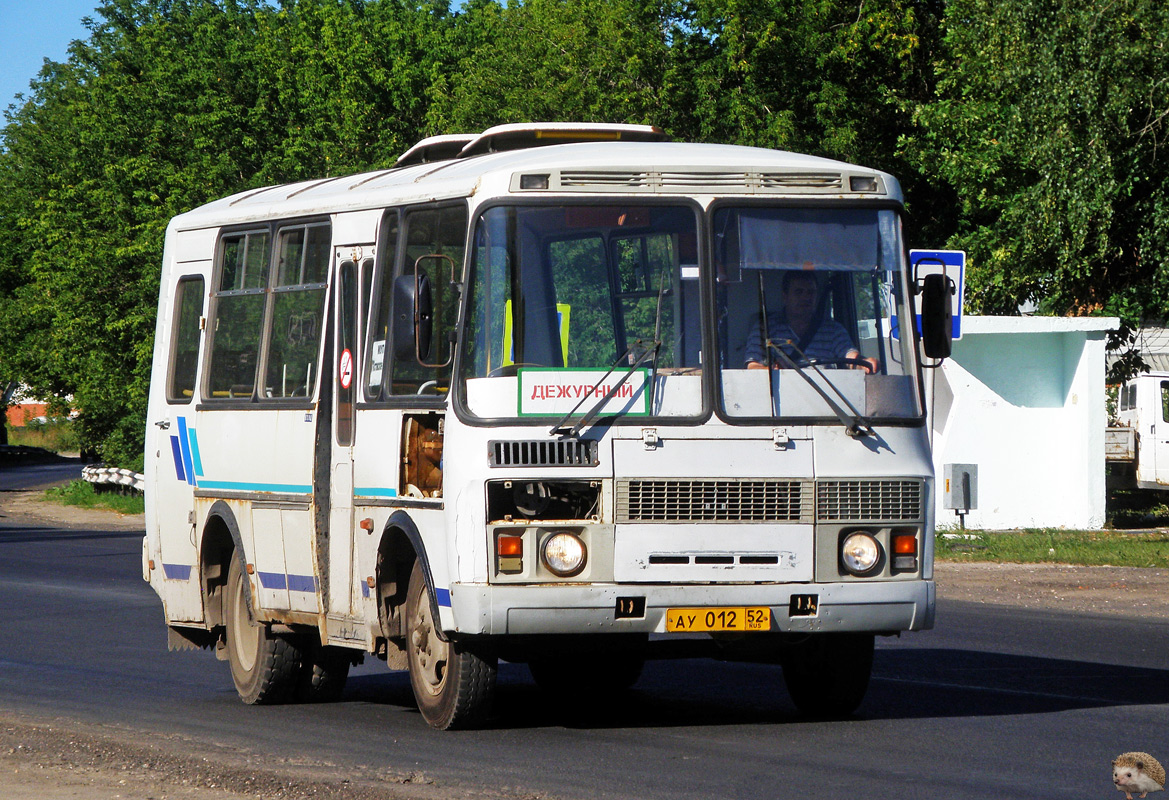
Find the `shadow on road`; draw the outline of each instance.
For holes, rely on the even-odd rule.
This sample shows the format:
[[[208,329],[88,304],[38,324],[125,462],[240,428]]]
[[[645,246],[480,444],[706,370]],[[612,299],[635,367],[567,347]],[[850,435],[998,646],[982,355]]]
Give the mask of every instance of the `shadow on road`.
[[[105,531],[69,530],[56,528],[32,526],[12,526],[0,524],[0,545],[39,542],[53,542],[87,540],[97,541],[104,540],[131,539],[141,540],[144,532],[140,530]]]
[[[1088,708],[1169,704],[1169,671],[958,649],[903,649],[878,651],[868,695],[851,724],[868,720],[985,717],[1048,713]],[[706,660],[650,661],[636,688],[619,698],[604,698],[570,708],[563,700],[574,690],[567,686],[563,698],[538,690],[524,665],[501,664],[493,727],[502,729],[556,726],[576,728],[625,728],[805,723],[788,697],[779,666],[729,663]],[[414,703],[406,673],[352,677],[345,696],[346,701],[412,707]]]

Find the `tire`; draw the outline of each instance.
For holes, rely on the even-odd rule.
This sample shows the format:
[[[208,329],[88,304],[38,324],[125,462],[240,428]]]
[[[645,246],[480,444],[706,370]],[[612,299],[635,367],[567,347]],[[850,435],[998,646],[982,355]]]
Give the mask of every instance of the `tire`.
[[[482,657],[464,643],[441,640],[438,635],[437,622],[434,618],[431,600],[420,563],[416,561],[410,577],[405,609],[406,619],[406,648],[410,680],[420,713],[430,726],[440,730],[477,727],[488,718],[494,693],[497,671],[497,659]]]
[[[248,704],[274,704],[294,700],[303,662],[303,651],[293,638],[274,635],[267,624],[254,622],[248,610],[247,595],[239,560],[233,553],[229,569],[225,604],[227,654],[233,681],[241,700]]]
[[[352,661],[351,651],[341,648],[314,643],[306,647],[297,699],[305,702],[315,703],[336,702],[341,696],[346,683]]]
[[[804,642],[783,654],[782,661],[783,676],[790,696],[800,712],[807,716],[818,718],[841,718],[850,716],[861,703],[867,690],[873,664],[874,636],[870,634],[813,634]]]

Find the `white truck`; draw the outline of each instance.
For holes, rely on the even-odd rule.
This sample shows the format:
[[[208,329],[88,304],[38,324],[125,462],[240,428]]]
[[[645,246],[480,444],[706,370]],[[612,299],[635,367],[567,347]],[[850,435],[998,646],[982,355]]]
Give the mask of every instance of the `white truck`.
[[[1118,391],[1116,423],[1108,428],[1106,434],[1106,463],[1109,468],[1109,484],[1115,486],[1148,489],[1169,489],[1169,372],[1151,372],[1139,375],[1125,382]]]

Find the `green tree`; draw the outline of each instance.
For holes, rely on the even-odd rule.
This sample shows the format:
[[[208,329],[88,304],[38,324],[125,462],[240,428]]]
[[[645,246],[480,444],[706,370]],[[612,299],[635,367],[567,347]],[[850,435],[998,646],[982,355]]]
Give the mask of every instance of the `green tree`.
[[[99,447],[105,459],[130,466],[140,463],[164,230],[170,217],[215,198],[257,186],[382,167],[417,137],[425,114],[424,93],[446,50],[453,20],[444,1],[412,4],[395,0],[286,0],[275,8],[260,0],[105,0],[88,23],[89,38],[73,43],[66,63],[46,63],[27,101],[8,110],[0,143],[0,375],[21,378],[38,394],[70,399],[79,410],[84,444]]]
[[[1021,303],[1033,302],[1050,314],[1110,313],[1122,317],[1129,329],[1145,317],[1169,314],[1169,172],[1163,151],[1169,118],[1169,7],[1156,0],[1121,0],[1101,5],[1061,0],[952,0],[946,8],[948,57],[941,63],[938,97],[917,110],[917,130],[904,138],[904,152],[925,172],[949,183],[958,199],[960,217],[949,245],[969,250],[971,263],[967,296],[972,311],[1014,314]]]
[[[935,237],[950,224],[938,195],[946,189],[927,181],[898,153],[898,139],[910,125],[915,107],[933,98],[935,64],[941,44],[941,0],[891,0],[887,2],[818,0],[693,0],[677,16],[666,79],[668,126],[682,138],[783,149],[847,161],[890,171],[905,185],[915,228]]]
[[[660,117],[664,98],[661,83],[667,57],[667,10],[659,3],[634,0],[510,0],[507,5],[481,0],[466,5],[452,44],[462,54],[451,74],[437,75],[429,90],[428,131],[435,132],[477,131],[493,125],[513,122],[562,120],[600,122],[652,123]]]

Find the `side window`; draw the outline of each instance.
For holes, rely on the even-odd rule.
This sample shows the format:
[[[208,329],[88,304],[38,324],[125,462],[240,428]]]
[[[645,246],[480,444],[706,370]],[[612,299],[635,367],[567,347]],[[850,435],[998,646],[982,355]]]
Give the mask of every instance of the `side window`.
[[[450,334],[454,331],[458,312],[458,293],[452,283],[462,272],[467,220],[466,207],[460,206],[419,209],[406,214],[404,222],[404,257],[394,271],[395,276],[414,276],[417,269],[420,282],[429,282],[432,326],[428,346],[421,344],[412,357],[405,355],[410,343],[394,342],[394,357],[392,361],[389,390],[392,395],[445,395],[449,387],[453,347]],[[393,308],[394,315],[409,314],[409,309]]]
[[[387,362],[393,281],[392,277],[399,236],[399,220],[397,211],[392,210],[387,212],[382,222],[380,240],[377,250],[377,274],[376,288],[373,293],[367,293],[369,314],[365,398],[374,401],[382,399],[384,392],[383,383],[387,372],[385,368]],[[367,278],[372,275],[373,269],[366,271]]]
[[[268,267],[270,235],[266,229],[227,234],[221,237],[218,254],[218,276],[213,298],[210,354],[205,397],[210,399],[251,398],[254,388],[264,311],[265,289]]]
[[[277,235],[275,280],[272,287],[272,309],[267,336],[267,364],[261,396],[267,398],[311,397],[319,369],[317,362],[324,328],[324,304],[330,256],[330,226],[326,223],[281,228]]]
[[[179,280],[172,310],[172,340],[167,387],[167,400],[173,403],[189,403],[193,396],[197,372],[200,341],[200,322],[203,312],[205,283],[201,276],[186,276]]]
[[[458,317],[458,293],[451,283],[452,269],[456,280],[463,270],[463,252],[466,240],[466,209],[463,205],[444,208],[425,208],[406,214],[406,245],[403,259],[394,271],[394,275],[414,276],[416,268],[421,280],[430,282],[431,311],[431,329],[429,347],[421,346],[421,357],[404,357],[399,343],[394,344],[394,357],[389,389],[392,394],[445,395],[450,384],[451,333]],[[394,308],[395,316],[409,311]]]
[[[347,446],[353,444],[353,407],[355,391],[353,380],[355,372],[354,354],[357,350],[357,321],[358,293],[357,266],[352,260],[345,260],[338,268],[336,279],[336,349],[337,357],[334,362],[337,366],[336,385],[337,408],[336,437],[338,444]]]
[[[1169,381],[1163,381],[1160,383],[1161,397],[1162,417],[1163,421],[1169,422]]]

